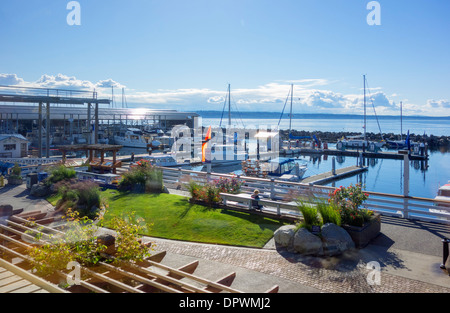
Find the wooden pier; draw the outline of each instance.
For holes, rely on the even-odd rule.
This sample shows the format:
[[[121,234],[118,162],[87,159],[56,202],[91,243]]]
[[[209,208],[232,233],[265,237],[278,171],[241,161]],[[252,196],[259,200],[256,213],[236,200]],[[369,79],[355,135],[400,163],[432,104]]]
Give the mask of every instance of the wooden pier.
[[[359,157],[370,158],[393,159],[402,160],[404,159],[404,155],[397,152],[386,151],[378,152],[373,152],[357,150],[348,150],[326,149],[321,149],[305,148],[301,147],[299,148],[295,148],[287,149],[281,149],[280,152],[281,155],[289,156],[302,155],[327,155],[344,156]],[[422,155],[411,153],[410,152],[409,157],[410,160],[420,160],[424,161],[428,160],[428,155]]]
[[[346,168],[336,169],[333,174],[333,171],[327,172],[305,178],[300,182],[303,183],[315,185],[319,185],[327,183],[331,181],[358,174],[368,170],[368,167],[351,166]]]

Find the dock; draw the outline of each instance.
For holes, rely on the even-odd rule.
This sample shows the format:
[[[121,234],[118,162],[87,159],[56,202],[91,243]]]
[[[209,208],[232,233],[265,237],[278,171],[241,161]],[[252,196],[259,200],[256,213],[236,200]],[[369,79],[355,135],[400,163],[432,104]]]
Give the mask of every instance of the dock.
[[[279,154],[287,156],[292,155],[292,156],[299,155],[327,155],[344,156],[359,157],[370,158],[393,159],[402,160],[404,159],[404,155],[397,152],[388,151],[374,152],[365,151],[357,150],[348,150],[326,149],[300,148],[296,148],[286,149],[281,149]],[[428,160],[428,155],[422,155],[411,153],[410,152],[409,157],[410,160],[420,160],[424,161]]]
[[[358,174],[368,170],[368,167],[352,166],[346,168],[336,169],[334,174],[332,171],[319,174],[304,178],[301,182],[302,183],[310,184],[315,185],[319,185],[327,183],[331,181]]]

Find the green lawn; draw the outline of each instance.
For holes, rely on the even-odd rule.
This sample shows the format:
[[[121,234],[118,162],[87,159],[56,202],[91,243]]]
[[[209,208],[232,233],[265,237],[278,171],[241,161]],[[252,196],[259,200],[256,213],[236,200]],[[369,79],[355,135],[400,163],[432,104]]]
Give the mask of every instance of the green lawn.
[[[129,212],[135,212],[136,217],[141,217],[147,222],[153,224],[141,235],[163,238],[208,243],[232,245],[254,247],[263,247],[272,237],[275,230],[284,224],[280,221],[246,213],[219,209],[212,209],[199,205],[191,204],[186,197],[167,194],[144,194],[124,193],[114,190],[106,190],[101,193],[109,205],[104,219],[107,226],[112,217]]]

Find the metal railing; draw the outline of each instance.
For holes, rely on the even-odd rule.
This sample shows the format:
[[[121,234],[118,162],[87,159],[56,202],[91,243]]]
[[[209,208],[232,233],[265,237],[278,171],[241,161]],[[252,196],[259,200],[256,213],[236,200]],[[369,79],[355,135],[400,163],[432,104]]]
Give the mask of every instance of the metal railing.
[[[269,198],[274,200],[290,202],[302,196],[312,197],[318,199],[327,199],[330,193],[337,188],[324,186],[301,183],[283,181],[227,174],[200,172],[178,168],[170,168],[162,167],[164,184],[169,188],[186,189],[190,180],[202,184],[213,181],[220,178],[235,178],[243,182],[241,189],[243,193],[251,193],[256,189]],[[412,220],[414,219],[439,223],[450,224],[450,201],[436,200],[434,199],[364,191],[369,197],[364,204],[365,207],[383,215],[394,216]]]
[[[97,91],[76,90],[62,89],[42,88],[34,87],[14,86],[10,86],[0,85],[0,94],[11,95],[41,96],[42,97],[53,97],[76,98],[86,98],[97,99]]]

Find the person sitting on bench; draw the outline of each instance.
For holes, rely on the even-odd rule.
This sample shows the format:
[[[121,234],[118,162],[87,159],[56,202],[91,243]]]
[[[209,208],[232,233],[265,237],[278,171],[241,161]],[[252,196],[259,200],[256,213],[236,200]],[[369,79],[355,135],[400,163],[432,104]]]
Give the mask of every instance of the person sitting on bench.
[[[252,201],[252,209],[257,209],[261,211],[262,211],[263,206],[259,204],[258,200],[260,200],[259,191],[260,190],[255,190],[253,194],[251,195]]]

